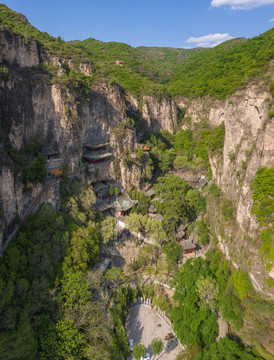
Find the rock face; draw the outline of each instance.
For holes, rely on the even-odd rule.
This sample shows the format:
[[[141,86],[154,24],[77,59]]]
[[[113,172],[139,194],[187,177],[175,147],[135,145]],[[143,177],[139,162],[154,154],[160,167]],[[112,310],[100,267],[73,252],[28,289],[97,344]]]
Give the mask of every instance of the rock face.
[[[192,116],[193,124],[206,119],[211,125],[216,126],[224,122],[225,126],[225,140],[222,158],[211,157],[210,159],[214,180],[228,198],[232,199],[237,206],[237,220],[243,229],[249,228],[253,229],[258,228],[254,217],[250,216],[250,210],[253,202],[250,188],[250,184],[253,180],[256,172],[259,167],[265,166],[269,167],[274,166],[274,147],[273,140],[274,132],[273,119],[268,118],[268,101],[271,96],[269,92],[265,90],[262,84],[257,85],[253,85],[244,91],[238,92],[225,101],[203,99],[194,101],[190,104],[183,100],[179,102],[180,106],[184,106],[189,105],[187,115]]]
[[[211,157],[210,161],[214,180],[226,197],[232,201],[236,208],[236,215],[237,225],[234,229],[227,227],[222,234],[218,234],[222,251],[234,261],[235,265],[243,267],[250,272],[250,277],[256,290],[264,290],[270,294],[270,290],[265,288],[264,277],[273,275],[273,271],[267,275],[261,261],[258,257],[258,248],[260,244],[258,240],[258,224],[255,217],[250,213],[253,202],[250,185],[254,179],[257,169],[264,166],[270,167],[274,165],[274,119],[268,118],[268,104],[271,97],[264,84],[251,85],[247,90],[237,92],[225,101],[206,99],[198,99],[189,104],[186,100],[179,100],[180,106],[188,106],[187,115],[191,115],[193,123],[198,123],[202,120],[208,121],[211,125],[216,126],[224,122],[225,126],[225,139],[222,157]],[[244,262],[242,258],[244,252],[248,260],[252,259],[251,263]],[[235,237],[235,244],[230,243]],[[247,241],[248,237],[254,241]],[[214,217],[219,217],[215,212]]]
[[[152,97],[137,101],[133,96],[126,98],[119,86],[111,86],[105,81],[96,84],[88,94],[82,89],[63,85],[37,66],[42,62],[56,67],[58,75],[65,73],[62,67],[63,60],[40,48],[35,41],[27,42],[23,36],[16,36],[4,31],[0,32],[0,62],[4,62],[9,72],[8,80],[0,79],[0,114],[2,133],[2,140],[0,145],[1,157],[1,171],[0,175],[1,205],[3,213],[3,230],[6,237],[14,225],[16,215],[22,216],[27,206],[39,192],[44,185],[31,186],[27,192],[21,181],[21,175],[14,167],[14,163],[8,154],[3,142],[10,143],[14,149],[21,151],[35,139],[42,138],[46,148],[50,146],[57,151],[68,167],[68,172],[73,172],[84,167],[83,158],[84,144],[92,142],[110,142],[110,150],[113,155],[113,161],[106,166],[98,165],[98,171],[90,171],[90,182],[119,177],[124,187],[128,189],[131,183],[139,188],[142,180],[140,171],[136,167],[126,168],[121,160],[126,152],[130,152],[139,147],[137,140],[135,128],[128,128],[123,126],[127,119],[128,109],[137,113],[147,130],[156,131],[162,129],[173,130],[177,123],[177,118],[175,102],[167,99],[158,100]],[[65,62],[73,71],[79,71],[88,76],[92,74],[92,64],[86,63],[75,64],[71,59]],[[140,113],[140,103],[145,104]]]
[[[23,67],[28,66],[26,67],[37,66],[39,63],[39,53],[38,46],[36,41],[30,41],[27,45],[24,36],[12,36],[9,32],[5,31],[0,31],[0,64],[4,60],[15,63]]]

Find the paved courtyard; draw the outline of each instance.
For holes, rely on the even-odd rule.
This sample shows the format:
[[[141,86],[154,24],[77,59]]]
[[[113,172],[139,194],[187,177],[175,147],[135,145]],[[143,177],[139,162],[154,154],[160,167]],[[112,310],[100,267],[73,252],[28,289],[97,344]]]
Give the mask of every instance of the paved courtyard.
[[[147,351],[152,355],[151,344],[152,340],[156,337],[158,337],[163,341],[164,345],[164,349],[161,355],[153,355],[151,359],[171,360],[175,360],[176,356],[180,353],[180,348],[177,341],[174,337],[169,340],[165,340],[165,338],[171,331],[168,325],[149,307],[145,305],[139,305],[132,308],[129,313],[126,322],[126,329],[128,337],[133,339],[135,344],[141,343],[147,347]],[[132,355],[130,359],[133,359]]]

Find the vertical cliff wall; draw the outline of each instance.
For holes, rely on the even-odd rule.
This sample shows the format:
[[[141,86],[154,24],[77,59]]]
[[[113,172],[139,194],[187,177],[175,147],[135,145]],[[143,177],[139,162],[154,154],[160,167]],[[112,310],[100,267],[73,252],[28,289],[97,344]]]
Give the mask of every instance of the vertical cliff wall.
[[[225,138],[222,156],[211,156],[210,161],[214,181],[220,188],[227,199],[231,200],[236,209],[236,221],[230,224],[223,221],[219,209],[208,209],[212,224],[219,238],[221,249],[234,261],[235,265],[243,268],[248,271],[256,289],[272,294],[271,290],[265,285],[265,279],[269,276],[274,276],[273,272],[267,273],[258,254],[261,244],[259,238],[260,229],[255,217],[251,212],[251,208],[253,203],[250,185],[254,179],[257,170],[261,167],[265,166],[269,167],[274,166],[274,119],[268,116],[268,107],[271,95],[264,83],[251,84],[246,90],[239,91],[225,101],[215,100],[208,98],[194,100],[190,102],[183,99],[178,100],[181,107],[187,107],[187,115],[191,116],[193,125],[205,120],[215,127],[224,121],[225,127]]]
[[[157,99],[153,97],[138,100],[130,95],[126,98],[121,88],[116,85],[110,87],[107,80],[94,82],[88,94],[82,87],[60,82],[58,76],[66,74],[63,64],[70,69],[88,76],[92,75],[93,70],[92,63],[76,63],[70,59],[65,60],[51,54],[34,41],[28,41],[22,36],[16,36],[4,31],[0,31],[0,64],[8,70],[8,76],[0,78],[0,100],[1,138],[0,148],[1,154],[0,191],[2,215],[1,219],[3,233],[6,237],[14,227],[16,216],[21,217],[27,207],[43,187],[43,184],[31,185],[22,183],[22,174],[7,150],[7,144],[18,151],[22,151],[31,143],[40,138],[46,147],[51,146],[54,150],[58,151],[58,155],[68,167],[69,172],[76,171],[84,166],[82,157],[85,143],[104,141],[110,142],[110,150],[113,154],[113,158],[108,167],[103,166],[99,176],[90,171],[90,177],[92,181],[113,178],[119,178],[126,189],[133,183],[139,188],[142,181],[141,174],[133,165],[130,169],[125,167],[122,160],[124,153],[138,148],[136,129],[123,126],[127,119],[128,113],[135,112],[146,129],[150,131],[158,131],[164,129],[171,131],[176,127],[177,117],[175,102],[169,99]],[[51,74],[42,64],[50,65],[55,70]],[[122,132],[114,131],[120,128],[124,128]]]

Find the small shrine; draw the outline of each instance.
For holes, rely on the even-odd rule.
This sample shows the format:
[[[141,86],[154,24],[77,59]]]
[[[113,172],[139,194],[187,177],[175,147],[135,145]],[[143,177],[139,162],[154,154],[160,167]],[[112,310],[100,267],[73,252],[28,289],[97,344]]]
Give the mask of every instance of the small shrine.
[[[183,254],[187,254],[194,253],[196,248],[196,244],[195,244],[193,239],[186,239],[182,241],[181,244],[183,252]]]
[[[116,65],[123,66],[125,62],[120,60],[117,60],[115,63]]]
[[[60,170],[56,168],[56,169],[51,170],[50,173],[52,177],[56,179],[58,178],[62,175],[62,171],[60,171]]]

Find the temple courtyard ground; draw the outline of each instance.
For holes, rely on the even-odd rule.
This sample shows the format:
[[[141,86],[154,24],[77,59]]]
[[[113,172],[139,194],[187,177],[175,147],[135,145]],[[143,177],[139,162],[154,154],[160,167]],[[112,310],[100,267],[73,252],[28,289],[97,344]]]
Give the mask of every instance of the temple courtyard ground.
[[[174,360],[181,350],[176,338],[174,337],[168,340],[165,339],[168,334],[171,333],[171,329],[155,312],[152,308],[147,305],[142,304],[133,307],[129,312],[126,322],[126,330],[128,338],[134,340],[134,344],[142,344],[146,346],[147,350],[151,356],[151,360],[155,360],[159,359],[164,360]],[[158,336],[164,343],[164,348],[163,352],[159,355],[152,355],[151,344],[152,340]],[[133,359],[133,356],[131,355],[130,359]]]

